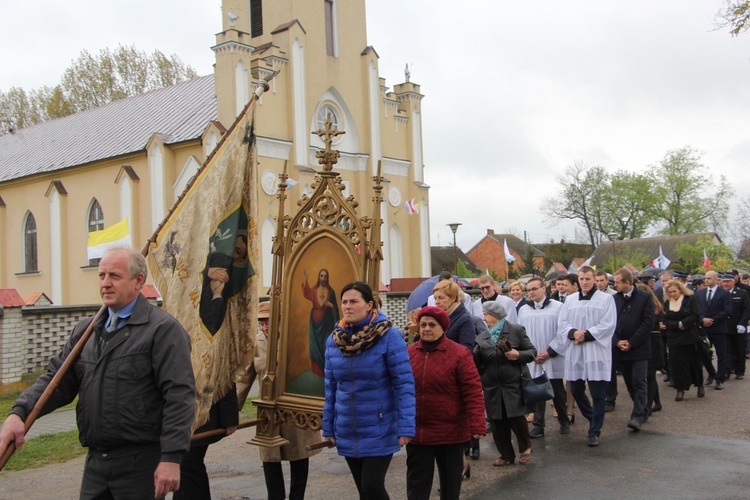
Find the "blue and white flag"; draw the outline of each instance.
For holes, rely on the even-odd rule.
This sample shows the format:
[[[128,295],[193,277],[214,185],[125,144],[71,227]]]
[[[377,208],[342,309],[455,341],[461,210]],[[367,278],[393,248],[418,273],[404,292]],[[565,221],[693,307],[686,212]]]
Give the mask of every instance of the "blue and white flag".
[[[659,251],[659,256],[650,263],[650,267],[654,268],[663,269],[667,269],[671,262],[663,253],[661,245]]]
[[[507,243],[507,239],[505,239],[504,242],[504,250],[505,258],[506,262],[515,262],[516,258],[510,253]]]

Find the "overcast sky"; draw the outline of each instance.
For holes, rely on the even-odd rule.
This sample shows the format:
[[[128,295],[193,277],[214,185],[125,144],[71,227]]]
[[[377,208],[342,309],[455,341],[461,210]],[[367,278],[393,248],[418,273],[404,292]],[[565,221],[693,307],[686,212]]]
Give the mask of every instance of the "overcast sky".
[[[576,160],[614,170],[639,171],[662,159],[667,151],[689,145],[705,153],[703,159],[715,178],[724,173],[742,196],[750,192],[750,33],[736,37],[714,29],[714,16],[723,0],[677,0],[614,2],[597,0],[539,1],[467,0],[459,4],[429,0],[370,0],[367,5],[368,41],[380,55],[380,73],[390,87],[404,80],[404,63],[411,65],[411,81],[422,86],[425,181],[429,184],[432,245],[453,243],[447,223],[462,222],[456,240],[466,252],[491,228],[498,232],[526,232],[533,243],[575,237],[575,223],[567,222],[548,227],[539,211],[541,200],[555,194],[555,176]],[[57,83],[63,71],[83,48],[95,54],[100,48],[133,45],[142,50],[174,53],[203,75],[212,72],[214,35],[221,29],[220,0],[131,0],[124,2],[37,0],[33,2],[0,1],[0,90],[19,85],[27,89]]]

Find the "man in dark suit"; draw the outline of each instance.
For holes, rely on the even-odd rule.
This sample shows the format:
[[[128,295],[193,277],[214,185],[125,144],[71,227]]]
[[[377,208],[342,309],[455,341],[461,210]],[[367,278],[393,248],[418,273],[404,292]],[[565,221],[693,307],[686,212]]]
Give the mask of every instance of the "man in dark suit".
[[[632,273],[626,269],[619,269],[614,276],[615,287],[618,292],[614,297],[617,311],[617,321],[613,341],[615,359],[619,361],[622,374],[633,403],[633,408],[628,426],[635,431],[639,431],[647,416],[647,379],[648,363],[651,356],[651,342],[650,338],[655,319],[654,304],[650,295],[634,287]]]
[[[697,291],[696,295],[702,319],[702,324],[709,338],[716,350],[717,362],[716,382],[715,389],[719,390],[723,389],[723,382],[729,377],[729,362],[726,337],[728,330],[727,320],[730,316],[732,311],[731,295],[718,285],[719,280],[718,275],[715,271],[707,271],[704,280],[707,287]],[[713,381],[710,375],[705,385],[710,385]]]
[[[731,274],[727,273],[722,276],[721,285],[731,296],[732,312],[728,320],[728,327],[727,340],[731,369],[734,371],[736,380],[742,380],[744,377],[746,361],[745,356],[747,325],[750,318],[750,295],[744,290],[736,286],[735,277]]]

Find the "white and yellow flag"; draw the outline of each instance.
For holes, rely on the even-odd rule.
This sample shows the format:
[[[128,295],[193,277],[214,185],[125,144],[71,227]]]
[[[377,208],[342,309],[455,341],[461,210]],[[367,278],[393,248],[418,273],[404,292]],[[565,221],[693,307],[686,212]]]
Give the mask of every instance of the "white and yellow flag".
[[[87,256],[88,260],[102,258],[110,248],[121,246],[132,247],[132,241],[127,219],[123,220],[107,228],[89,233],[87,247]]]
[[[224,395],[235,379],[237,372],[248,364],[254,354],[258,301],[255,278],[258,259],[257,202],[254,116],[256,99],[253,99],[226,134],[171,212],[150,245],[147,260],[155,283],[163,298],[163,308],[178,319],[192,338],[192,360],[196,381],[196,428],[207,421],[210,406]]]

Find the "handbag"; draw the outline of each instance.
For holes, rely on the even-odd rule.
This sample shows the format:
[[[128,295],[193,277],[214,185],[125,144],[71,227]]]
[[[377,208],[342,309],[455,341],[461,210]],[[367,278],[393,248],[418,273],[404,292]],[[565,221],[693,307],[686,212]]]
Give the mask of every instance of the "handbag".
[[[523,377],[521,381],[524,401],[527,406],[531,406],[537,403],[547,401],[553,399],[554,395],[553,388],[545,370],[543,374],[535,378],[527,377]]]
[[[694,325],[696,337],[696,350],[702,358],[700,359],[706,359],[710,360],[714,358],[713,357],[711,349],[711,345],[707,335],[705,331],[702,327],[698,325]]]

